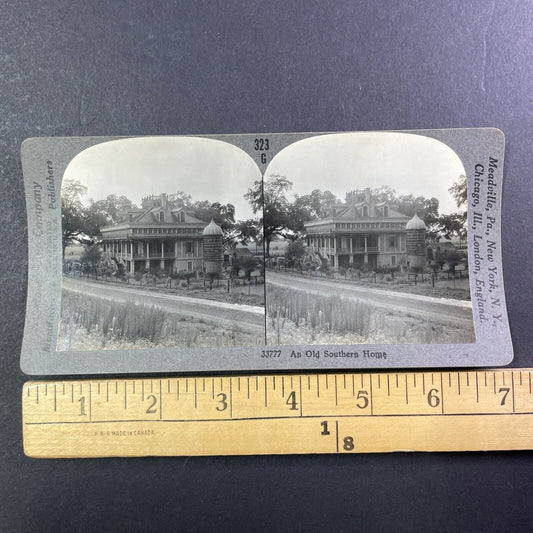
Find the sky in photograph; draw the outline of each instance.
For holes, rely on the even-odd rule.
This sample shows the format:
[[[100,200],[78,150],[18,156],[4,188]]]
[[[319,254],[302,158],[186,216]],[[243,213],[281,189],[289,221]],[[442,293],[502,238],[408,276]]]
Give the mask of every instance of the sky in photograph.
[[[279,153],[268,166],[265,176],[280,173],[294,183],[290,194],[305,195],[315,189],[329,190],[344,201],[346,192],[354,189],[375,188],[386,185],[396,190],[398,195],[409,194],[439,199],[439,212],[446,215],[458,209],[448,190],[465,172],[459,157],[445,144],[425,136],[391,132],[359,132],[351,133],[331,134],[309,138],[290,145]]]
[[[207,200],[211,202],[232,203],[236,209],[236,220],[244,220],[254,216],[248,202],[242,197],[256,180],[261,179],[261,174],[254,161],[240,149],[223,141],[193,137],[143,137],[111,141],[96,145],[78,154],[71,162],[65,172],[64,179],[77,179],[89,190],[83,200],[86,204],[91,200],[105,199],[109,194],[124,195],[140,207],[141,197],[165,193],[170,194],[181,191],[191,195],[194,201]]]

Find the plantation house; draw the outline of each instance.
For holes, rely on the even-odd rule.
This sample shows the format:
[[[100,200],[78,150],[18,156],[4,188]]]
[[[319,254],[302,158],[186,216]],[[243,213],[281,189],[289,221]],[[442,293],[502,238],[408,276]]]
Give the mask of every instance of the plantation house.
[[[122,214],[122,219],[119,223],[101,227],[103,252],[119,263],[123,264],[128,272],[133,273],[153,269],[171,272],[204,270],[203,232],[208,223],[194,217],[192,213],[185,208],[175,208],[165,193],[158,196],[150,196],[143,198],[141,208],[128,210]]]
[[[331,215],[305,223],[307,245],[315,253],[328,260],[333,268],[368,265],[372,267],[385,266],[396,266],[407,262],[406,237],[406,225],[410,218],[398,212],[394,206],[373,197],[371,190],[368,188],[364,190],[355,190],[347,193],[345,204],[332,206],[330,214]]]

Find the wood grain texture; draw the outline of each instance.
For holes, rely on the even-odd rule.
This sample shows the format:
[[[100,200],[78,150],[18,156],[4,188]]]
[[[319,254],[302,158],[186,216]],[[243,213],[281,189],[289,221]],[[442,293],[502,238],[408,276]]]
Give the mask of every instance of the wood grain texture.
[[[45,458],[74,457],[338,453],[410,451],[456,451],[533,449],[533,416],[532,369],[475,371],[355,373],[197,377],[31,382],[25,384],[23,391],[24,450],[27,456]]]

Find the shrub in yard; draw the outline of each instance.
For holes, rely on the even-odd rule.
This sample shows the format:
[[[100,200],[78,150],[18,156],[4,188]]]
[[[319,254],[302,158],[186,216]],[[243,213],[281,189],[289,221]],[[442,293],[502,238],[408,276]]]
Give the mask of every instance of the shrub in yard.
[[[257,258],[253,256],[246,256],[235,260],[233,266],[236,271],[237,275],[240,270],[244,270],[245,275],[246,279],[250,279],[251,273],[255,270],[259,268],[259,262]]]
[[[80,260],[85,266],[88,272],[94,272],[96,268],[102,259],[102,254],[97,244],[85,246],[82,254]]]
[[[450,272],[453,273],[455,272],[455,268],[463,259],[463,254],[457,250],[447,250],[441,254],[442,259],[448,264]]]
[[[379,274],[389,274],[400,271],[399,270],[399,266],[386,265],[382,265],[375,268],[374,271]]]
[[[298,239],[298,240],[290,242],[287,248],[286,254],[287,262],[287,266],[292,267],[297,266],[305,255],[306,252],[304,243],[302,239]]]
[[[180,271],[170,274],[171,279],[185,280],[189,280],[196,277],[196,273],[195,272],[187,271]]]

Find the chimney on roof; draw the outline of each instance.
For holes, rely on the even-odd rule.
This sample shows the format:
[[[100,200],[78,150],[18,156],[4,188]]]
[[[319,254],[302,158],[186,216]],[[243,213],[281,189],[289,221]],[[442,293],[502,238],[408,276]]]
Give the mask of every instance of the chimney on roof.
[[[371,190],[368,186],[364,191],[365,201],[366,203],[370,203],[371,197]]]
[[[160,197],[161,199],[161,207],[165,210],[167,209],[168,199],[167,195],[166,193],[162,193]]]

